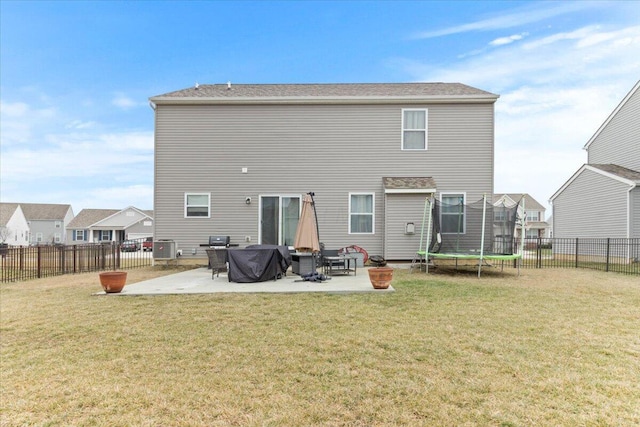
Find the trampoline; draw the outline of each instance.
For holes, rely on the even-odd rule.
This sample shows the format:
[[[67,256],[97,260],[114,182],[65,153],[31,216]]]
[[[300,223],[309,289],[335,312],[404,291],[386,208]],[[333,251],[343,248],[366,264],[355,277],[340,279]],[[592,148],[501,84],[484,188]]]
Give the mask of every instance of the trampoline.
[[[445,203],[436,199],[432,196],[426,199],[419,248],[413,261],[422,271],[423,265],[427,275],[429,271],[429,263],[437,259],[454,259],[458,268],[458,260],[478,260],[478,276],[480,278],[483,264],[489,261],[500,261],[504,269],[504,261],[516,261],[519,276],[524,239],[525,215],[525,200],[523,196],[516,204],[508,205],[503,200],[497,204],[489,203],[485,194],[481,200],[472,204],[464,204],[464,197],[448,198]],[[519,249],[516,240],[516,227],[521,229]]]

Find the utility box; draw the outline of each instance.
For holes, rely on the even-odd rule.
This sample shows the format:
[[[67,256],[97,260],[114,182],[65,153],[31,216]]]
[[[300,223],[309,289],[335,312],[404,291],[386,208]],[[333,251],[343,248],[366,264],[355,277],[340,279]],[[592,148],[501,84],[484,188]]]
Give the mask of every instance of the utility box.
[[[177,250],[176,249],[176,242],[173,240],[158,240],[153,242],[153,258],[157,260],[167,260],[176,259]]]

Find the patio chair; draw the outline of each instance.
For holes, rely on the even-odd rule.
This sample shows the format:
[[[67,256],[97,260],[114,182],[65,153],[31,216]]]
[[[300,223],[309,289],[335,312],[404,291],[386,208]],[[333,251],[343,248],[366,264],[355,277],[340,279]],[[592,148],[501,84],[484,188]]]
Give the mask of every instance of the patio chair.
[[[337,271],[345,269],[345,259],[335,259],[338,257],[339,253],[338,249],[326,249],[321,242],[321,261],[323,269],[324,274],[331,274],[335,270]]]
[[[219,277],[219,271],[226,271],[226,249],[212,249],[206,249],[209,261],[209,265],[212,271],[212,280],[215,276]]]

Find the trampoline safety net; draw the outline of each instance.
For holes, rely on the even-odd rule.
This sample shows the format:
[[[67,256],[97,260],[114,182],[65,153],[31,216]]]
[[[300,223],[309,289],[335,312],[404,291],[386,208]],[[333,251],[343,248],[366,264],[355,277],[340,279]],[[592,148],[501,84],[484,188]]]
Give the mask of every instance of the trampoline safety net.
[[[463,197],[457,198],[447,198],[445,203],[436,199],[431,211],[432,215],[431,221],[432,229],[430,233],[431,239],[428,253],[442,253],[480,255],[481,250],[484,214],[484,231],[485,235],[483,252],[486,256],[490,254],[501,255],[513,255],[518,249],[515,240],[515,231],[518,220],[518,209],[520,201],[512,205],[501,204],[496,206],[487,201],[482,200],[469,204],[463,204]]]

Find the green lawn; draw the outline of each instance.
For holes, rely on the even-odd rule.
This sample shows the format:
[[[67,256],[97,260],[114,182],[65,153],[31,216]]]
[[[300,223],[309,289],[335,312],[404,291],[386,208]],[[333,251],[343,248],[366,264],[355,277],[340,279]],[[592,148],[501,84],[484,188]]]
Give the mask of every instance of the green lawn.
[[[614,426],[640,425],[640,279],[611,273],[569,270],[524,270],[519,278],[510,268],[503,274],[484,273],[480,280],[473,272],[448,275],[396,272],[393,285],[397,292],[358,294],[223,294],[138,297],[92,296],[100,290],[96,273],[0,285],[1,344],[0,425],[193,426],[282,426],[481,425],[512,426]],[[129,271],[129,283],[166,272],[149,268]]]

